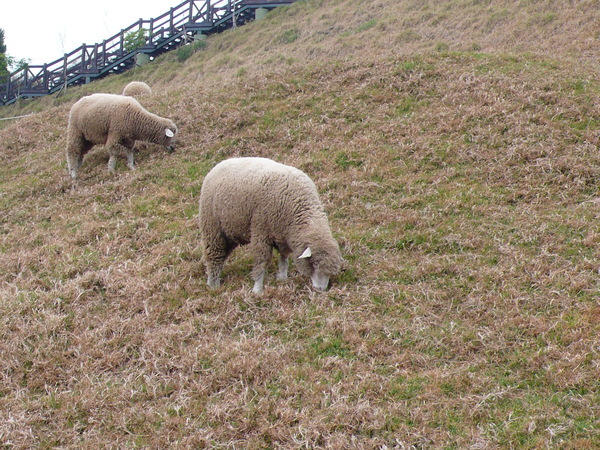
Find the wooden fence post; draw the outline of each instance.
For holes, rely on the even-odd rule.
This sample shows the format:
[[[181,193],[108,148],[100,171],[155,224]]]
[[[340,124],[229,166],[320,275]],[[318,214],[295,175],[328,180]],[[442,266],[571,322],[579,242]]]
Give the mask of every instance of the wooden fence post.
[[[98,45],[97,42],[94,46],[93,56],[92,69],[97,72],[98,66]]]
[[[85,71],[86,61],[86,44],[84,43],[81,48],[81,66],[80,71],[83,72]]]
[[[63,79],[64,83],[63,88],[66,93],[67,85],[67,66],[68,62],[67,58],[67,54],[65,52],[63,60]]]
[[[48,94],[49,88],[49,79],[48,74],[47,63],[45,63],[43,67],[43,87],[44,89],[46,94]]]

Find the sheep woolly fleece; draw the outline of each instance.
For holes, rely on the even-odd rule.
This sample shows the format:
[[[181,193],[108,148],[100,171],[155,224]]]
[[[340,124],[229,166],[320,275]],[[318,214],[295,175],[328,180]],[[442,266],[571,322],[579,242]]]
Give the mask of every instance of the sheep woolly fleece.
[[[284,165],[265,158],[232,158],[217,164],[206,176],[201,189],[199,221],[209,287],[220,287],[220,274],[227,256],[239,245],[249,244],[254,260],[252,275],[255,282],[254,292],[260,293],[263,288],[265,268],[271,257],[273,247],[280,253],[277,279],[286,279],[289,255],[293,255],[299,272],[312,278],[313,286],[319,289],[326,289],[330,276],[339,272],[342,260],[338,244],[331,234],[330,227],[315,185],[305,173],[293,167]]]
[[[135,141],[146,141],[165,146],[170,150],[177,128],[171,120],[163,118],[149,112],[132,97],[110,94],[94,94],[82,98],[74,104],[70,111],[67,135],[67,161],[70,174],[74,180],[83,160],[84,155],[95,145],[105,145],[109,148],[110,159],[108,165],[110,171],[114,171],[117,156],[121,151],[126,151],[129,168],[134,169],[133,152]]]
[[[137,98],[143,97],[143,96],[152,94],[152,90],[146,83],[139,81],[133,81],[127,84],[123,90],[122,95]]]
[[[139,100],[146,96],[152,95],[152,89],[146,83],[139,81],[133,81],[128,83],[123,90],[122,95],[127,96],[135,98]],[[134,152],[138,152],[148,147],[145,143],[140,141],[136,141],[134,148]]]

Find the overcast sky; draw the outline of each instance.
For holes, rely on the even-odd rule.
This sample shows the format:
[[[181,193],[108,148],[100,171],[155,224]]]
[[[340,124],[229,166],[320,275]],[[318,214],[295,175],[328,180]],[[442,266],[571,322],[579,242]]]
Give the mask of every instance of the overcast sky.
[[[16,1],[2,0],[2,6],[0,10],[0,28],[4,29],[7,54],[18,59],[26,58],[31,60],[31,65],[39,65],[52,62],[79,47],[84,43],[90,45],[111,37],[141,18],[148,19],[157,17],[168,11],[170,7],[179,5],[184,0],[119,0],[83,1],[48,0]]]

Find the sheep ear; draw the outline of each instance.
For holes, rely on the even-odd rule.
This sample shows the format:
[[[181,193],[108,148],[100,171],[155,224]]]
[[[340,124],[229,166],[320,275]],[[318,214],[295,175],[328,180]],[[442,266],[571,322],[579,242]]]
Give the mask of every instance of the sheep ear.
[[[310,247],[307,247],[303,253],[297,258],[299,259],[308,258],[312,256],[312,252]]]
[[[166,128],[165,131],[165,135],[170,138],[174,136],[174,134],[170,129]]]

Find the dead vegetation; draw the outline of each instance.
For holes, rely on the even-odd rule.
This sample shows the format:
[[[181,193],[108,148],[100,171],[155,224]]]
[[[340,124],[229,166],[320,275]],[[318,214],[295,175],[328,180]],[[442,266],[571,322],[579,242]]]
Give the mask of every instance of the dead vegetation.
[[[599,443],[599,218],[600,214],[598,132],[600,124],[598,65],[597,2],[523,2],[508,11],[499,2],[451,1],[443,3],[311,1],[276,11],[270,19],[210,39],[207,47],[182,64],[169,55],[150,68],[71,91],[68,97],[21,105],[2,114],[37,108],[40,112],[0,129],[0,442],[6,447],[146,447],[515,448],[596,448]],[[197,202],[203,175],[224,157],[266,156],[301,168],[315,180],[347,263],[327,293],[314,293],[297,273],[283,283],[269,276],[263,297],[250,294],[248,253],[238,250],[225,268],[225,285],[215,293],[206,287],[196,227]],[[117,92],[134,76],[146,80],[157,94],[143,105],[176,122],[183,143],[172,156],[152,147],[141,150],[134,173],[121,160],[114,177],[106,172],[107,151],[96,148],[85,158],[78,190],[69,188],[64,154],[66,119],[71,104],[86,90]]]

